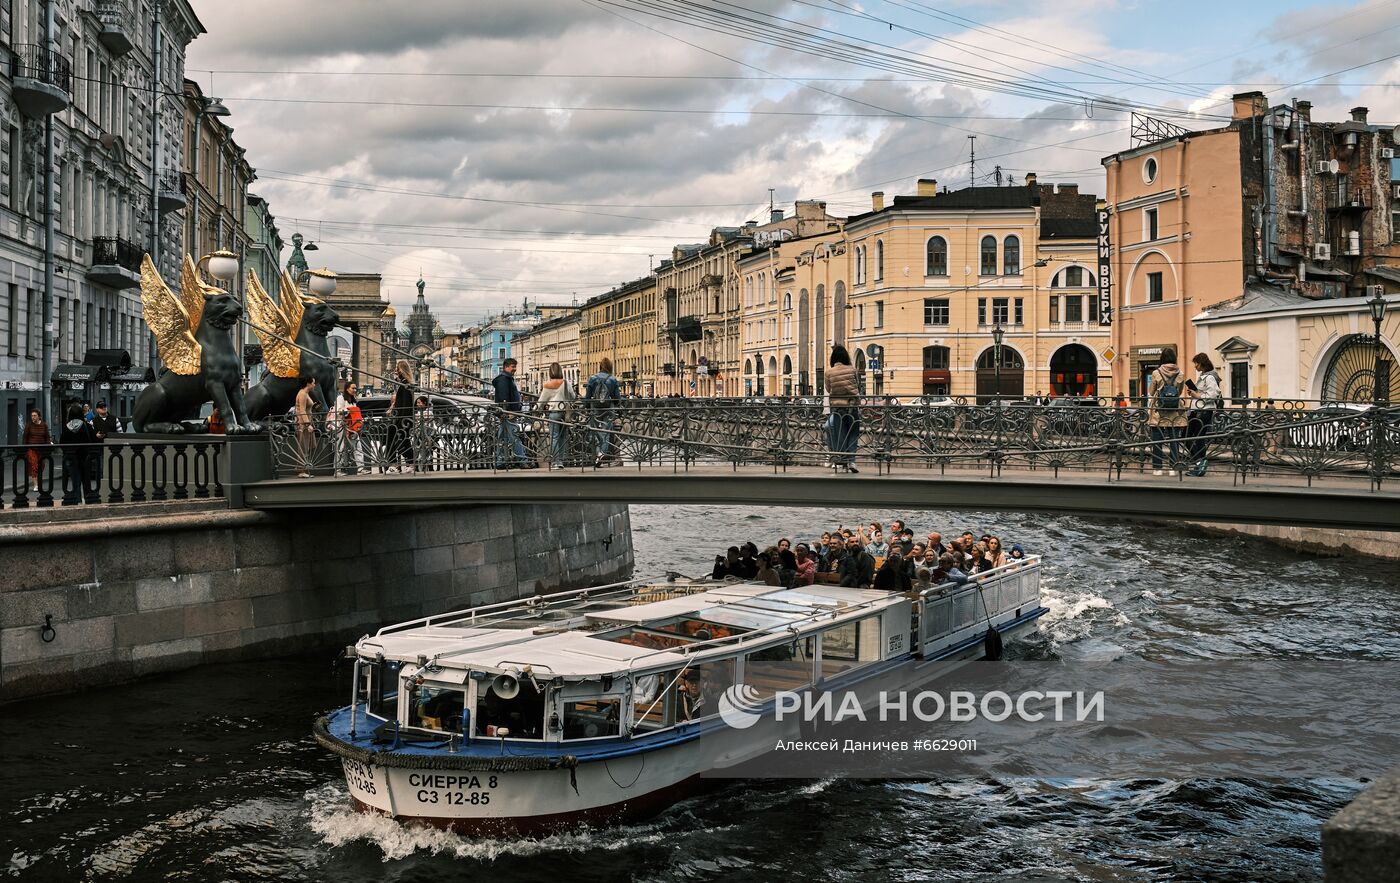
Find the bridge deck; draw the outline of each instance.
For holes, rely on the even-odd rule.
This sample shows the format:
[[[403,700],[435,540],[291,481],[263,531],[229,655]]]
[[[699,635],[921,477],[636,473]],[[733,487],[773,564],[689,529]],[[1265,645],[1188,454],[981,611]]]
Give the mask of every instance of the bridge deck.
[[[1169,477],[1125,472],[1122,479],[1110,480],[1105,472],[1006,469],[995,479],[985,471],[950,469],[946,472],[897,466],[882,475],[864,467],[859,475],[833,474],[830,469],[797,466],[781,471],[759,466],[694,465],[679,471],[670,466],[622,466],[600,469],[500,471],[478,470],[272,480],[246,486],[246,504],[258,509],[361,506],[426,506],[444,503],[563,502],[692,503],[823,507],[860,506],[1046,511],[1110,517],[1172,519],[1400,531],[1400,484],[1370,492],[1363,480],[1334,477],[1315,478],[1310,486],[1304,477],[1270,475],[1241,482],[1228,469],[1202,477]]]

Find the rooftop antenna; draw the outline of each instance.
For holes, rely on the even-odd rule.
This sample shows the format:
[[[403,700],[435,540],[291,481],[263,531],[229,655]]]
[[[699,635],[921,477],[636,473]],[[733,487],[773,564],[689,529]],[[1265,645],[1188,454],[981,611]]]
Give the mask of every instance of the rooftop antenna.
[[[775,188],[767,188],[770,195],[770,212],[769,217],[772,218],[772,214],[775,208],[774,198]]]
[[[994,175],[996,186],[1001,187],[1003,182],[1002,169],[999,164],[994,167]]]
[[[970,186],[975,186],[975,145],[976,135],[968,135],[970,146]]]

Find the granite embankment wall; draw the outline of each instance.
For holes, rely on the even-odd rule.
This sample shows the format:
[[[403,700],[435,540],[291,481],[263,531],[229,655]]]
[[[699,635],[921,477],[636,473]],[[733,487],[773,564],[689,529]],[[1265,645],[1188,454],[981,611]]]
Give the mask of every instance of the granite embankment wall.
[[[1193,526],[1215,534],[1246,536],[1263,540],[1299,552],[1331,557],[1352,554],[1391,560],[1400,560],[1400,532],[1365,531],[1341,529],[1325,529],[1280,525],[1258,525],[1197,522],[1187,522]]]
[[[203,663],[301,652],[347,642],[384,624],[453,609],[627,578],[633,567],[629,514],[625,505],[581,504],[562,506],[503,505],[368,512],[359,510],[273,513],[228,509],[226,503],[193,502],[105,507],[106,513],[82,508],[4,513],[0,536],[0,700],[94,686]],[[52,627],[51,641],[44,641],[46,616]]]

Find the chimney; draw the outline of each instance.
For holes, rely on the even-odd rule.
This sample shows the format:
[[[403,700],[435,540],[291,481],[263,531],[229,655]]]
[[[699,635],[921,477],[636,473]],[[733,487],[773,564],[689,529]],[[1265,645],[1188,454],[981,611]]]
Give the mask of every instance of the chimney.
[[[883,210],[885,206],[884,201],[884,195],[883,191],[876,191],[871,194],[872,204],[872,211],[879,212]]]
[[[1296,111],[1301,118],[1306,121],[1311,122],[1311,116],[1312,102],[1305,100],[1300,100],[1296,102]]]
[[[1364,125],[1367,123],[1368,108],[1363,106],[1359,106],[1351,109],[1352,121]]]
[[[775,208],[770,211],[770,223],[774,223],[782,221],[784,217],[784,210]]]
[[[1024,178],[1025,186],[1032,188],[1036,186],[1038,177],[1036,173],[1032,172],[1027,172]]]
[[[1232,120],[1236,121],[1253,118],[1264,114],[1267,108],[1267,102],[1264,93],[1256,90],[1242,93],[1237,93],[1232,96],[1233,107],[1232,112]]]
[[[935,197],[937,194],[937,181],[933,179],[919,179],[917,183],[917,195],[920,197]]]

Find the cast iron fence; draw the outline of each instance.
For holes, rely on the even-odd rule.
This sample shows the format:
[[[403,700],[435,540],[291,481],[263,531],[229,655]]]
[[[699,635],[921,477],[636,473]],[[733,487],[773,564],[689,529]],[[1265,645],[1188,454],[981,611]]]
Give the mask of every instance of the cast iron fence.
[[[219,478],[220,459],[224,454],[224,442],[214,439],[184,440],[173,437],[168,440],[109,441],[104,443],[0,447],[0,502],[16,509],[62,505],[91,505],[225,497],[225,490]]]

